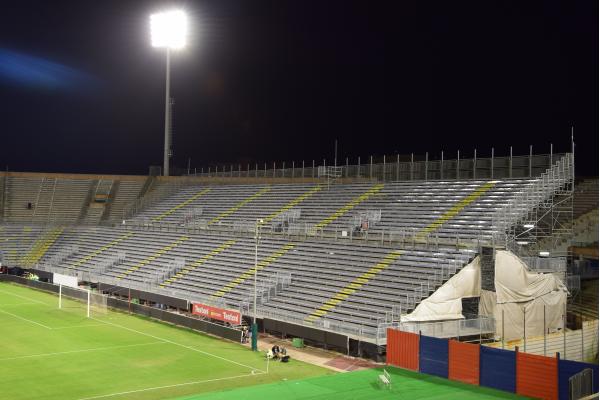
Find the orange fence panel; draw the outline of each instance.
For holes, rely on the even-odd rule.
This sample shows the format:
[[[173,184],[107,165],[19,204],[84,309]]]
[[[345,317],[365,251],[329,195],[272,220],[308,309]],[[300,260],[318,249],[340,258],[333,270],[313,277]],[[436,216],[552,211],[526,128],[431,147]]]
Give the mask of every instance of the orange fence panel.
[[[411,370],[418,371],[419,351],[419,335],[412,333],[404,332],[389,328],[387,331],[387,350],[386,359],[388,364]]]
[[[516,369],[516,394],[548,400],[558,399],[558,362],[557,358],[529,354],[518,352],[516,355],[517,362]]]
[[[397,366],[398,364],[396,359],[398,352],[398,341],[396,337],[396,330],[388,327],[387,332],[386,358],[386,364],[391,365]]]
[[[448,377],[449,379],[471,384],[479,385],[479,358],[480,352],[479,345],[450,340],[449,342],[448,355],[449,362],[448,367]]]

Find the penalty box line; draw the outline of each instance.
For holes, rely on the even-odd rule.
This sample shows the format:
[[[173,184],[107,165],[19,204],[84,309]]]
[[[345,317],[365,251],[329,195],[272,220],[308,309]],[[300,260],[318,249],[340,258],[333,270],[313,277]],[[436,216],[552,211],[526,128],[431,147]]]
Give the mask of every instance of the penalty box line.
[[[14,296],[22,299],[41,304],[48,306],[50,306],[50,304],[45,302],[34,299],[24,296],[19,295],[8,291],[2,290],[0,290],[0,293],[2,293]]]
[[[193,385],[205,383],[237,379],[241,378],[250,377],[266,374],[266,372],[262,371],[260,372],[241,375],[203,380],[188,382],[177,384],[167,385],[134,390],[115,393],[82,398],[77,400],[92,400],[96,399],[105,398],[130,394],[170,388]]]
[[[3,358],[0,358],[0,361],[7,361],[24,359],[40,357],[47,357],[60,355],[80,353],[98,351],[110,350],[127,348],[160,344],[166,344],[162,341],[154,341],[156,342],[142,343],[138,344],[122,345],[103,347],[94,348],[88,349],[74,350],[61,352],[45,353],[29,355]]]
[[[262,373],[267,373],[267,372],[259,368],[254,367],[241,363],[207,352],[198,349],[193,347],[182,344],[166,339],[147,333],[143,332],[114,323],[97,319],[92,317],[91,319],[110,325],[117,327],[133,332],[156,339],[157,340],[161,340],[171,344],[185,348],[189,350],[193,351],[209,356],[231,363],[240,366],[247,368],[253,371],[259,371]]]

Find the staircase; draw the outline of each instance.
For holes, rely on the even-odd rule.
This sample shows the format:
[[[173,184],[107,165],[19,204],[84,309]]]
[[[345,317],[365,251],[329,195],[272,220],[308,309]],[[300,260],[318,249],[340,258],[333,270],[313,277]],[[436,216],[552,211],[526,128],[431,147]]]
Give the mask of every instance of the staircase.
[[[598,319],[599,298],[598,291],[598,279],[582,281],[582,286],[580,294],[573,299],[573,301],[568,304],[568,312],[573,314],[580,315],[589,319]]]
[[[539,242],[541,248],[546,248],[555,253],[565,253],[571,245],[581,245],[584,247],[598,242],[599,238],[598,233],[599,216],[597,208],[581,215],[573,221],[573,235],[570,237],[563,237],[559,239],[556,246],[552,248],[552,238],[547,238]]]
[[[45,255],[47,251],[58,239],[64,231],[64,227],[57,227],[49,230],[42,234],[34,243],[26,255],[22,256],[20,260],[20,264],[26,267],[30,267],[38,263],[41,258]]]
[[[44,223],[50,220],[54,198],[56,192],[57,178],[43,178],[39,188],[35,202],[33,205],[33,213],[31,218],[32,222]]]

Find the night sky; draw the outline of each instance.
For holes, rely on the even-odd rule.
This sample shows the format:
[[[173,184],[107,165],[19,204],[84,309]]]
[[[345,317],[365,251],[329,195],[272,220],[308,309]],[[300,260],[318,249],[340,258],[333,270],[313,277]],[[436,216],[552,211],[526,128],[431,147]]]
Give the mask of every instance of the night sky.
[[[511,144],[515,154],[526,154],[531,143],[536,153],[547,153],[552,142],[556,152],[569,150],[571,125],[575,126],[577,173],[598,176],[598,1],[465,1],[235,0],[217,0],[174,2],[109,0],[79,1],[5,1],[0,16],[0,167],[14,171],[76,172],[146,174],[150,165],[162,165],[164,102],[164,51],[150,47],[149,14],[173,6],[186,10],[192,31],[187,48],[172,56],[172,94],[175,99],[174,126],[174,166],[206,167],[218,164],[333,159],[334,139],[339,139],[339,159],[387,155],[429,152],[434,159],[442,149],[448,159],[459,149],[465,158],[477,147],[478,157],[488,156],[493,145],[496,155],[506,155]]]

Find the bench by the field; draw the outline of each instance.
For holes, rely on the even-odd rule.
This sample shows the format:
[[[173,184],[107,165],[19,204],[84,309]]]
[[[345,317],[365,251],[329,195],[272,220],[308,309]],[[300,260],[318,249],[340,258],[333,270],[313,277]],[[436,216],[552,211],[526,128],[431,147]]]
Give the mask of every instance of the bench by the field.
[[[391,377],[389,373],[384,369],[382,375],[381,373],[378,377],[378,383],[389,389],[391,388]]]

